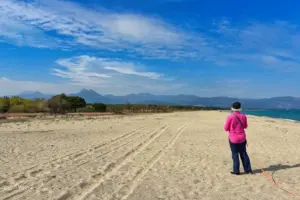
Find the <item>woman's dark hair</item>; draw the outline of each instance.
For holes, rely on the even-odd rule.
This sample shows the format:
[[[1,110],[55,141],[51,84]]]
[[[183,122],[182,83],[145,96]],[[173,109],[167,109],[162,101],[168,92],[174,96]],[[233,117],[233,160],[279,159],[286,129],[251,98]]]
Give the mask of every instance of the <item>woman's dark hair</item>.
[[[236,102],[232,103],[232,108],[236,109],[240,109],[241,107],[241,103],[239,102]]]

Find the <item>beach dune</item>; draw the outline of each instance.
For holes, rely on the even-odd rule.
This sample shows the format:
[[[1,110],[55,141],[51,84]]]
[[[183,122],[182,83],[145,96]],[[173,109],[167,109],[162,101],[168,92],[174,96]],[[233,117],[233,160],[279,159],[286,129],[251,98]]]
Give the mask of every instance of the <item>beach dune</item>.
[[[222,129],[228,112],[204,111],[202,112],[185,112],[128,116],[108,116],[63,120],[32,120],[28,122],[0,123],[0,199],[35,199],[82,200],[86,199],[117,200],[160,200],[167,199],[171,200],[240,199],[263,200],[294,199],[293,195],[300,194],[300,124],[276,119],[248,116],[249,126],[247,131],[248,145],[248,150],[255,175],[246,175],[234,176],[230,174],[232,163],[227,133]],[[266,172],[262,173],[261,168]]]

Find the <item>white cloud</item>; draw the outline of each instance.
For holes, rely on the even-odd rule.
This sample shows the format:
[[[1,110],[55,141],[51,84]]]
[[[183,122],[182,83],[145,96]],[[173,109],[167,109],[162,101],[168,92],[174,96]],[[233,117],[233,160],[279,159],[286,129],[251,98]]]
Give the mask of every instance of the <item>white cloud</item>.
[[[1,76],[0,81],[9,81],[9,79],[5,77],[2,77]]]
[[[264,62],[268,64],[277,63],[278,63],[279,60],[273,56],[267,56],[266,55],[262,56],[263,63]]]
[[[194,42],[198,42],[198,46],[202,46],[202,39],[191,36],[171,25],[166,23],[162,20],[151,17],[146,17],[141,15],[126,13],[120,14],[102,10],[97,11],[85,8],[73,3],[65,1],[57,0],[45,1],[47,0],[37,0],[26,2],[22,2],[14,0],[2,0],[0,7],[0,17],[7,21],[11,21],[19,23],[25,26],[41,29],[46,33],[49,31],[54,31],[59,35],[66,36],[70,43],[85,45],[94,48],[115,51],[126,51],[138,53],[145,53],[149,56],[154,55],[158,57],[157,50],[168,50],[169,54],[185,51],[186,47],[190,46],[190,39]],[[23,29],[15,29],[17,35]],[[30,42],[23,41],[28,45],[33,46]],[[184,52],[177,55],[186,56]],[[169,59],[173,55],[168,55]],[[21,39],[13,38],[18,41]],[[8,30],[7,26],[4,30]]]
[[[299,70],[300,68],[300,63],[296,61],[290,60],[285,60],[279,59],[279,58],[274,56],[264,55],[263,57],[262,55],[262,60],[265,65],[266,66],[272,68],[280,68],[281,71],[291,72],[295,72],[295,70]]]
[[[87,56],[78,56],[80,57],[76,57],[67,59],[61,59],[56,62],[59,66],[63,67],[63,69],[53,69],[53,74],[62,78],[69,79],[74,83],[79,84],[99,84],[104,83],[106,79],[112,77],[108,74],[100,73],[93,71],[97,67],[93,66],[93,62],[97,59],[96,58]]]
[[[248,64],[260,67],[266,67],[276,69],[285,70],[287,67],[290,70],[300,69],[300,59],[297,57],[300,52],[300,44],[298,38],[300,38],[300,26],[283,21],[276,21],[272,23],[268,23],[254,22],[245,24],[242,26],[234,26],[229,21],[223,20],[217,26],[215,32],[219,34],[219,39],[215,40],[218,44],[216,50],[219,56],[215,57],[216,64],[220,63],[221,65]]]
[[[251,81],[244,79],[221,79],[223,80],[218,80],[217,79],[216,84],[221,86],[228,85],[233,87],[237,87],[237,88],[241,86],[242,85],[250,84],[248,83]]]
[[[18,45],[19,46],[25,46],[23,45],[39,48],[54,48],[59,46],[60,40],[46,35],[40,30],[36,28],[14,20],[5,20],[4,18],[0,18],[1,19],[0,24],[0,40],[2,37],[2,42],[8,41],[6,42],[11,43]],[[1,15],[1,10],[0,12],[0,17]]]
[[[105,87],[107,85],[116,83],[123,79],[123,81],[128,80],[126,81],[141,79],[141,78],[145,79],[146,78],[156,80],[164,76],[155,72],[149,72],[138,70],[144,68],[134,63],[130,62],[122,62],[116,59],[112,59],[95,57],[84,55],[80,56],[66,59],[61,59],[56,61],[57,65],[61,67],[61,69],[55,68],[53,70],[53,74],[62,78],[70,80],[73,84],[85,86],[101,86]]]
[[[102,8],[92,9],[68,1],[56,0],[33,0],[29,1],[7,0],[2,0],[0,4],[0,41],[13,41],[19,45],[27,45],[42,48],[69,47],[79,48],[84,47],[114,52],[127,52],[126,56],[131,56],[146,59],[167,59],[171,60],[186,59],[195,59],[213,63],[223,66],[238,64],[249,63],[256,66],[278,68],[297,68],[300,61],[298,57],[300,50],[300,26],[283,21],[277,21],[270,23],[253,22],[242,24],[235,24],[226,18],[215,24],[215,29],[203,32],[190,32],[177,27],[158,18],[131,13],[119,13],[106,10]],[[271,56],[281,61],[271,64],[266,62],[264,56]],[[148,77],[155,78],[156,74],[142,74]],[[115,71],[122,72],[115,66],[109,66]],[[55,71],[62,76],[68,76],[59,71]],[[128,68],[125,72],[133,74]],[[93,74],[98,77],[102,74]],[[215,34],[210,34],[213,30]],[[125,68],[121,68],[124,73]]]
[[[95,90],[105,94],[110,93],[123,95],[124,94],[140,92],[163,93],[170,90],[180,88],[182,84],[172,82],[172,79],[168,80],[161,74],[154,72],[145,71],[145,67],[132,62],[125,62],[118,59],[112,59],[82,55],[83,56],[71,57],[73,58],[60,59],[56,61],[56,67],[52,69],[52,75],[59,77],[62,82],[57,84],[49,82],[44,83],[40,82],[16,80],[11,80],[4,77],[0,78],[0,94],[7,95],[16,94],[25,91],[35,91],[35,90],[48,93],[59,93],[63,92],[68,93],[75,92],[83,88],[95,89]]]
[[[153,72],[139,72],[135,70],[133,64],[131,63],[113,63],[115,62],[109,63],[108,61],[108,65],[104,67],[104,69],[109,70],[115,71],[120,73],[130,75],[134,75],[138,76],[147,77],[153,79],[157,79],[161,77],[161,75],[157,73]],[[109,66],[110,65],[112,66]]]

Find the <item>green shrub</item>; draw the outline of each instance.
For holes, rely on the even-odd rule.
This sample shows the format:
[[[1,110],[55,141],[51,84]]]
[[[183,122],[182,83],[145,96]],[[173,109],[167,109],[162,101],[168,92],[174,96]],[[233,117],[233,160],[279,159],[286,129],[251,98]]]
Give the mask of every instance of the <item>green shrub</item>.
[[[106,112],[107,108],[107,106],[105,104],[101,103],[96,103],[91,106],[94,108],[95,112]]]
[[[24,113],[25,112],[25,108],[24,105],[13,105],[9,110],[8,112],[11,113]]]
[[[36,104],[36,108],[37,112],[49,112],[49,110],[48,106],[47,101],[41,100],[43,101],[38,101]]]
[[[6,97],[2,98],[0,98],[0,113],[4,113],[8,112],[11,106],[10,101],[10,99]]]
[[[76,112],[78,110],[76,109],[84,108],[86,105],[86,103],[84,99],[80,97],[76,96],[66,96],[65,94],[62,94],[54,96],[52,98],[48,100],[48,106],[51,112],[54,113],[64,113],[72,111]]]
[[[76,112],[78,110],[76,109],[85,108],[86,106],[86,102],[83,98],[76,96],[67,96],[66,99],[69,103],[70,109]]]
[[[82,108],[80,108],[76,111],[78,112],[95,112],[95,109],[93,107],[89,106]]]

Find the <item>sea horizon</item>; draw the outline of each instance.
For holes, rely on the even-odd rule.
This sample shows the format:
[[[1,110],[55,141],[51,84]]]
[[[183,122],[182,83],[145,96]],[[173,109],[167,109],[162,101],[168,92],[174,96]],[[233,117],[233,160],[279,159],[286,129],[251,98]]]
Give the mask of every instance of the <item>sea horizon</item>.
[[[243,110],[243,113],[247,115],[250,115],[262,117],[267,117],[275,119],[280,119],[294,121],[300,121],[300,109],[288,109],[290,110],[284,109],[264,109],[258,110],[258,109],[256,110]]]

